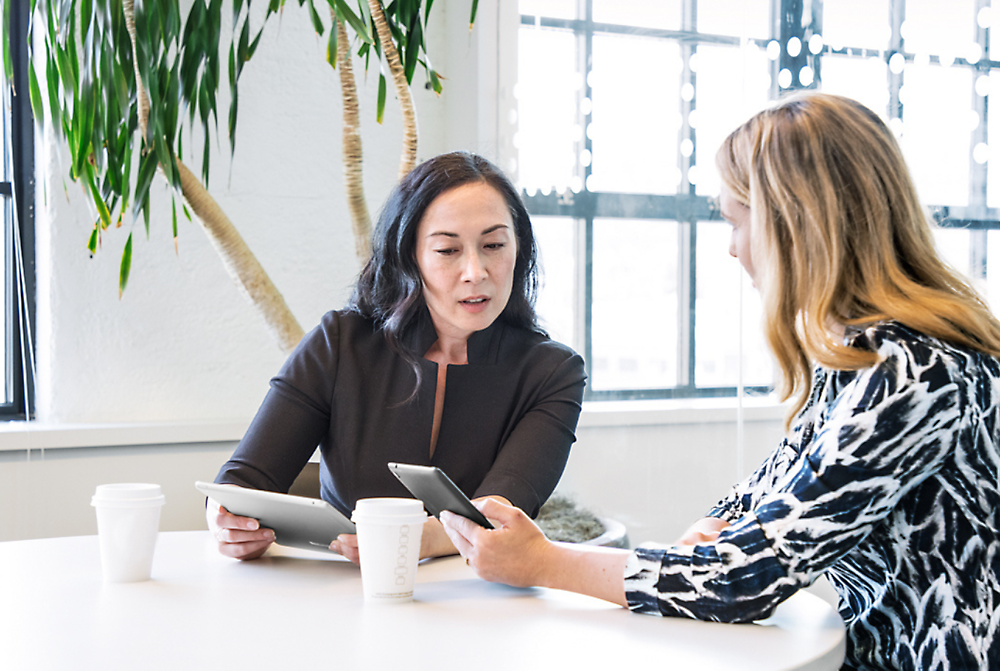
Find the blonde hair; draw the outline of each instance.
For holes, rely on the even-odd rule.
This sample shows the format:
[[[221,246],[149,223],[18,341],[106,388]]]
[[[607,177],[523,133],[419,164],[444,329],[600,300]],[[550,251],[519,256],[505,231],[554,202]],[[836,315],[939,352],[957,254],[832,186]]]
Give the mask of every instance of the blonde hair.
[[[921,206],[901,152],[890,130],[871,110],[848,98],[812,92],[789,98],[751,118],[727,138],[716,156],[723,183],[737,200],[750,208],[751,252],[763,305],[766,337],[782,372],[781,399],[797,396],[785,427],[807,401],[814,362],[836,370],[854,370],[876,364],[878,354],[844,345],[833,325],[857,325],[893,319],[920,332],[1000,357],[1000,324],[973,288],[939,257],[925,211]]]

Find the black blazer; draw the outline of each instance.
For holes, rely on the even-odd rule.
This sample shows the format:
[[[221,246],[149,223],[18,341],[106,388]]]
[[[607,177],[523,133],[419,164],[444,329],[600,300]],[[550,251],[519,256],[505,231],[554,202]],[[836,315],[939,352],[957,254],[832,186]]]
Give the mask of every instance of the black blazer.
[[[299,345],[273,380],[263,404],[231,459],[222,468],[215,481],[285,493],[318,445],[322,453],[321,496],[349,516],[357,499],[378,496],[411,496],[386,467],[389,461],[439,466],[470,498],[500,494],[533,517],[554,489],[565,466],[581,409],[585,378],[583,359],[570,349],[539,334],[505,324],[499,319],[486,329],[473,334],[468,341],[468,364],[448,366],[443,415],[433,459],[429,457],[438,364],[421,358],[422,381],[415,398],[405,403],[416,383],[412,366],[391,350],[373,322],[350,310],[330,311]],[[426,309],[406,341],[410,351],[424,353],[438,338]]]

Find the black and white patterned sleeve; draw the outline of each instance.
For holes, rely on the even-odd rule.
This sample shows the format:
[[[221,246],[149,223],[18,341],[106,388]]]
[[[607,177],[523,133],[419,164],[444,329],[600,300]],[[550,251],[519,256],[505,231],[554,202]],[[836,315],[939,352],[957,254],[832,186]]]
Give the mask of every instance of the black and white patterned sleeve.
[[[885,340],[879,348],[881,363],[861,371],[836,373],[838,393],[822,410],[816,433],[775,483],[756,481],[767,489],[755,493],[753,506],[722,532],[716,542],[684,547],[641,547],[632,554],[625,575],[626,596],[633,611],[729,622],[750,621],[768,616],[777,604],[813,580],[860,541],[888,514],[905,494],[937,470],[954,445],[964,411],[953,360],[932,349],[914,354],[906,343]]]

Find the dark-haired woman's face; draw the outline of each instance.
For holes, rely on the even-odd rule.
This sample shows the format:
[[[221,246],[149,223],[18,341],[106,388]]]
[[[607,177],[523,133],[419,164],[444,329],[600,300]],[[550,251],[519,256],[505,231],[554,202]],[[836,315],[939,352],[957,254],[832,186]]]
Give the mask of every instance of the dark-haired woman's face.
[[[503,311],[511,295],[517,251],[516,238],[513,221],[505,200],[497,190],[484,183],[471,183],[447,191],[440,195],[428,206],[418,227],[415,254],[424,285],[423,294],[439,337],[465,340],[474,332],[488,328]]]

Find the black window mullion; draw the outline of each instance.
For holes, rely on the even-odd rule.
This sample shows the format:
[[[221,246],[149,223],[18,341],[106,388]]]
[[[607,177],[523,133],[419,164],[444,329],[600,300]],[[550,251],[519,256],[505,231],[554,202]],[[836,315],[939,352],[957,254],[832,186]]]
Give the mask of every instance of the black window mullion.
[[[10,402],[0,408],[0,417],[7,419],[30,418],[33,412],[34,381],[30,366],[24,361],[25,349],[34,345],[27,340],[33,338],[35,317],[34,189],[34,121],[28,95],[28,47],[26,38],[30,19],[28,3],[14,1],[10,4],[10,51],[13,74],[12,91],[22,93],[10,95],[10,147],[10,160],[4,163],[13,166],[13,174],[6,176],[7,188],[3,189],[2,196],[8,205],[5,209],[9,226],[17,228],[20,250],[13,247],[14,229],[8,228],[4,233],[4,252],[7,262],[3,283],[9,328],[5,329],[9,374],[6,380]],[[18,279],[18,262],[23,270],[22,279]],[[11,222],[10,214],[16,215]]]

